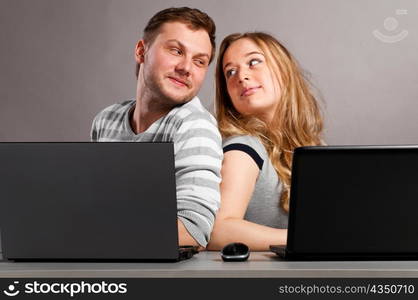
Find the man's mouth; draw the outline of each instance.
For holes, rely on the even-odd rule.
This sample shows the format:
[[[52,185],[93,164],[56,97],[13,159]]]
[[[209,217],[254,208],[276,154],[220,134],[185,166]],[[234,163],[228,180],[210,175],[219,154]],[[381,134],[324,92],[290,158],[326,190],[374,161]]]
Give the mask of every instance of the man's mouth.
[[[260,86],[253,86],[255,87],[250,87],[244,88],[242,92],[241,91],[241,96],[248,96],[253,94],[260,88],[262,87]]]
[[[170,76],[168,76],[169,80],[175,84],[181,87],[189,87],[190,85],[191,84],[187,81],[176,77]]]

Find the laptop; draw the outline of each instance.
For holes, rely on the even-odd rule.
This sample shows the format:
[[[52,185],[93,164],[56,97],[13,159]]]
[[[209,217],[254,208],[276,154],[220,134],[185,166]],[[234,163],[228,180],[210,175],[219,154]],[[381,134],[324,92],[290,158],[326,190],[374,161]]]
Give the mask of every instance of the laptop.
[[[172,143],[96,143],[84,142],[61,143],[0,143],[0,227],[2,252],[5,259],[22,261],[51,260],[89,261],[104,260],[120,261],[129,260],[176,261],[189,258],[198,251],[196,247],[179,247],[178,240],[176,190],[174,167],[174,148]]]
[[[272,245],[270,249],[282,258],[292,260],[383,260],[418,259],[418,146],[318,146],[316,147],[303,147],[295,149],[292,168],[291,190],[287,246]]]

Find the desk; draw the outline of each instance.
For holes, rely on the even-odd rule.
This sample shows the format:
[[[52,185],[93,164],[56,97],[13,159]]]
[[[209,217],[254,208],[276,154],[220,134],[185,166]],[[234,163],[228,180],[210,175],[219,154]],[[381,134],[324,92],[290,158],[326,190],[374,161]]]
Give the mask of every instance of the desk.
[[[247,262],[223,262],[218,252],[205,251],[196,255],[191,259],[175,263],[56,263],[0,262],[0,278],[12,277],[19,278],[51,277],[56,278],[92,278],[96,277],[129,278],[246,278],[285,278],[298,277],[314,278],[322,277],[334,278],[342,277],[361,278],[370,277],[393,278],[418,277],[418,261],[344,261],[322,262],[294,262],[282,261],[273,254],[268,252],[253,252]]]

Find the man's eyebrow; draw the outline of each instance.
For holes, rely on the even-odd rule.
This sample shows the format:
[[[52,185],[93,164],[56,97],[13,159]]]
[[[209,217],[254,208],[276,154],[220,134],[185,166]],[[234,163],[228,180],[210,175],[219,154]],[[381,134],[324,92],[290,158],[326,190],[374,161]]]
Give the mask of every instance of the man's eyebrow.
[[[254,54],[258,54],[264,56],[264,54],[260,52],[256,51],[251,51],[253,52],[250,52],[246,54],[245,53],[245,57],[247,57]],[[223,70],[225,70],[225,68],[231,64],[233,63],[229,62],[223,67]]]
[[[173,42],[178,44],[179,47],[183,49],[187,49],[187,47],[182,43],[178,40],[176,39],[170,39],[169,41],[168,39],[166,43],[173,43]],[[201,57],[205,56],[209,59],[210,59],[210,55],[206,53],[198,53],[193,56],[197,57]]]
[[[175,39],[169,39],[171,40],[167,40],[166,43],[174,42],[178,44],[180,44],[178,45],[184,48],[184,46],[179,40]]]
[[[194,56],[196,57],[207,57],[208,60],[210,60],[210,55],[206,53],[199,53]]]

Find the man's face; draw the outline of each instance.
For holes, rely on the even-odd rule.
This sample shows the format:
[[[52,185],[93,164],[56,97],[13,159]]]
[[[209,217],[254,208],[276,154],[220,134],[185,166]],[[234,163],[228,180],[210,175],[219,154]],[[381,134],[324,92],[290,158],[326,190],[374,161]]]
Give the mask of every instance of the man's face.
[[[212,46],[207,32],[204,29],[194,30],[189,29],[187,25],[177,22],[171,22],[163,24],[154,40],[150,43],[143,43],[143,58],[139,54],[138,47],[141,48],[141,41],[137,47],[137,62],[141,63],[139,78],[142,76],[145,87],[147,92],[151,93],[152,97],[165,102],[164,104],[175,105],[184,103],[190,101],[199,91],[203,82],[209,64]]]

